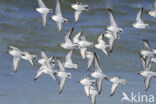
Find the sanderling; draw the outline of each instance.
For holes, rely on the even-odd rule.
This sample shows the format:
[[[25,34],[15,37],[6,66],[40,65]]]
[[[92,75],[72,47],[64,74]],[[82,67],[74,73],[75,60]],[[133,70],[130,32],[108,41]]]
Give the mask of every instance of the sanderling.
[[[149,25],[144,23],[141,18],[141,17],[143,13],[143,8],[141,8],[137,14],[136,19],[136,23],[133,23],[132,26],[138,29],[144,29],[149,27]]]
[[[66,77],[71,78],[72,74],[71,76],[71,73],[67,72],[66,71],[59,57],[57,57],[57,61],[59,69],[58,74],[57,72],[57,76],[61,77],[60,78],[59,85],[59,95],[61,93],[64,87],[65,81],[66,81]]]
[[[113,83],[112,85],[111,92],[110,96],[113,96],[116,90],[116,89],[119,85],[120,84],[126,85],[124,84],[126,84],[126,80],[124,79],[119,78],[121,77],[111,77],[113,78],[109,78],[107,79]]]
[[[112,32],[123,32],[123,29],[119,27],[118,26],[115,20],[113,13],[111,9],[107,9],[107,10],[109,14],[110,22],[110,26],[109,26],[105,29]]]
[[[73,49],[79,46],[77,45],[79,44],[73,43],[73,42],[71,38],[72,33],[74,29],[75,28],[70,29],[66,34],[65,39],[65,43],[62,43],[58,45],[62,47],[65,49]]]
[[[149,89],[150,83],[152,77],[156,77],[156,72],[154,72],[150,70],[145,69],[139,73],[141,75],[145,77],[144,81],[145,85],[145,90],[147,91]]]
[[[47,8],[45,4],[44,4],[42,0],[38,0],[39,6],[39,8],[36,8],[36,12],[37,10],[42,16],[42,22],[44,27],[47,23],[46,24],[47,18],[47,14],[50,12],[52,12],[52,9]]]
[[[13,56],[13,71],[16,72],[17,72],[17,71],[21,57],[23,54],[24,53],[17,48],[13,46],[9,46],[10,49],[12,49],[7,52]]]
[[[84,90],[87,96],[89,96],[89,89],[91,85],[95,84],[96,81],[95,80],[91,80],[89,77],[85,77],[83,78],[79,81],[83,86],[84,84]]]
[[[110,55],[109,46],[109,44],[108,46],[104,40],[103,41],[104,34],[101,34],[98,38],[98,44],[95,44],[95,48],[102,50],[108,57]]]
[[[55,63],[54,56],[53,56],[49,58],[47,57],[46,53],[42,48],[41,53],[41,59],[38,59],[38,63],[42,65],[43,66],[55,67]]]
[[[147,13],[149,14],[149,15],[153,17],[156,17],[156,0],[154,0],[153,9]]]
[[[84,5],[81,3],[77,2],[76,4],[72,4],[71,6],[74,10],[75,8],[75,22],[78,22],[79,20],[80,15],[84,10],[88,10],[88,5]]]
[[[99,65],[99,61],[97,56],[95,52],[94,54],[94,59],[93,64],[94,68],[94,72],[91,73],[91,76],[95,78],[96,78],[96,83],[99,95],[100,93],[101,95],[102,87],[102,83],[103,79],[107,79],[108,78],[102,71],[102,70]]]
[[[65,22],[66,22],[67,24],[68,20],[69,19],[63,18],[61,11],[60,3],[59,0],[57,0],[56,5],[55,15],[52,15],[51,18],[53,20],[56,22],[58,30],[61,31],[62,31],[62,23]]]
[[[37,80],[39,78],[42,73],[43,73],[50,75],[55,81],[56,79],[55,75],[56,75],[58,71],[56,70],[54,70],[54,68],[44,65],[40,67],[34,79],[35,80]]]

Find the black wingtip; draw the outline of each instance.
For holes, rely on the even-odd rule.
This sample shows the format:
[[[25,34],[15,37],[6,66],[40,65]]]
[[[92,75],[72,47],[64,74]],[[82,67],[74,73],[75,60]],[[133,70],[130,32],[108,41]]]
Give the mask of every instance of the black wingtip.
[[[111,98],[113,95],[114,94],[110,94]]]
[[[63,92],[59,91],[59,95],[60,94]]]
[[[142,13],[144,9],[145,8],[141,8]]]
[[[147,39],[141,39],[146,42],[149,40]]]
[[[109,8],[106,9],[109,11],[111,11],[111,9]]]
[[[43,49],[40,50],[45,52],[45,50]]]

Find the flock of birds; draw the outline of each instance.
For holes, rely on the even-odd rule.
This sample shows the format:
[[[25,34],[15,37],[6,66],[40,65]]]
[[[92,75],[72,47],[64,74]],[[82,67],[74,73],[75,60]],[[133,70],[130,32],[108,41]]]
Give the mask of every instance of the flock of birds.
[[[80,53],[82,57],[82,59],[88,59],[88,65],[87,70],[89,70],[91,66],[92,65],[93,65],[94,71],[90,73],[90,75],[86,77],[84,77],[78,82],[83,85],[86,95],[90,98],[91,104],[95,104],[96,102],[96,96],[97,94],[101,94],[102,90],[102,83],[104,79],[105,79],[113,83],[111,88],[111,92],[110,95],[113,96],[117,88],[120,84],[124,85],[126,84],[126,80],[119,77],[109,77],[108,75],[104,74],[99,64],[99,56],[94,52],[88,51],[87,48],[96,48],[102,51],[106,56],[110,56],[111,52],[112,52],[115,40],[119,39],[120,38],[119,33],[123,32],[123,29],[119,27],[118,26],[115,20],[114,15],[111,9],[107,9],[110,19],[110,26],[109,26],[105,29],[106,33],[99,36],[97,40],[99,42],[96,44],[88,41],[85,36],[82,36],[82,31],[78,32],[72,39],[71,36],[74,30],[74,28],[72,28],[66,33],[65,38],[65,42],[58,45],[61,47],[69,51],[65,58],[65,62],[61,61],[60,57],[54,58],[54,56],[50,57],[48,57],[46,53],[42,48],[41,53],[41,58],[37,60],[39,61],[37,62],[41,65],[34,79],[35,80],[36,80],[40,77],[42,73],[44,73],[50,75],[55,81],[59,76],[59,93],[62,93],[66,80],[66,78],[70,78],[72,77],[71,73],[66,71],[66,67],[68,69],[78,69],[78,65],[72,62],[72,55],[74,50],[80,50]],[[156,77],[156,72],[152,72],[152,62],[156,63],[156,49],[151,48],[147,39],[143,39],[143,41],[144,49],[140,51],[140,57],[143,69],[139,74],[145,77],[145,90],[147,91],[149,87],[150,83],[150,81],[153,76]],[[24,52],[19,49],[16,47],[10,45],[8,53],[12,55],[13,57],[13,71],[16,73],[21,59],[28,60],[34,67],[34,59],[37,59],[37,55],[32,55],[28,52]],[[68,22],[68,19],[64,18],[63,17],[61,11],[60,3],[59,0],[56,0],[56,8],[55,15],[52,15],[50,18],[56,22],[58,30],[61,31],[62,29],[62,23],[64,22]],[[47,22],[47,15],[48,13],[53,11],[53,10],[46,7],[42,0],[38,0],[39,6],[40,7],[35,10],[40,13],[41,13],[43,26],[46,26]],[[82,12],[88,10],[88,5],[86,5],[78,2],[76,3],[71,5],[71,6],[75,11],[75,22],[78,22],[80,16]],[[144,29],[149,27],[149,25],[144,23],[141,18],[141,17],[143,13],[143,8],[141,8],[137,14],[136,21],[136,23],[132,24],[132,26],[138,29]],[[149,11],[148,14],[154,17],[156,17],[156,0],[154,2],[153,10]],[[56,63],[57,65],[59,70],[56,70]]]

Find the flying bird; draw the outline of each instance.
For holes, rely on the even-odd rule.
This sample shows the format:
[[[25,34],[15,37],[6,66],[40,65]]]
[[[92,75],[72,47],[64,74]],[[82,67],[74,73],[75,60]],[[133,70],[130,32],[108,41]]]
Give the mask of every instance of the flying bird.
[[[109,78],[107,79],[113,83],[112,85],[111,92],[110,96],[113,96],[118,86],[121,84],[125,85],[126,84],[126,80],[124,79],[119,78],[121,77],[111,77],[113,78]]]
[[[135,28],[140,29],[144,29],[149,27],[149,24],[145,24],[142,20],[141,17],[143,13],[143,10],[145,9],[141,8],[137,14],[136,19],[136,23],[134,23],[131,25]]]
[[[17,71],[21,57],[23,54],[24,53],[17,48],[13,46],[10,46],[7,48],[12,49],[8,51],[9,54],[13,56],[13,71],[16,72],[17,72]]]
[[[72,39],[71,38],[72,33],[74,30],[74,28],[70,29],[66,34],[65,38],[65,42],[58,45],[60,46],[64,48],[65,49],[69,49],[67,50],[71,49],[69,50],[74,49],[78,47],[78,44],[77,43],[73,43]]]
[[[72,4],[71,6],[74,10],[75,8],[75,22],[78,22],[79,20],[79,18],[82,12],[88,10],[88,5],[84,5],[81,3],[77,2],[76,4]]]
[[[108,78],[107,75],[105,75],[102,71],[102,70],[99,65],[99,62],[98,57],[96,53],[94,53],[94,59],[93,64],[94,68],[94,72],[91,73],[91,76],[94,78],[96,78],[96,85],[98,90],[98,94],[101,94],[102,90],[102,85],[103,79],[107,79]]]
[[[109,14],[110,24],[111,25],[107,27],[106,30],[113,32],[123,32],[123,29],[119,27],[118,26],[115,20],[114,15],[111,9],[107,9],[107,10]]]
[[[62,31],[62,23],[65,23],[63,22],[67,23],[68,21],[69,20],[65,18],[62,16],[61,9],[60,2],[61,1],[57,0],[56,5],[55,15],[53,15],[52,14],[51,19],[56,22],[57,27],[59,31]]]
[[[61,77],[60,78],[59,85],[59,94],[61,94],[64,88],[64,85],[66,81],[66,78],[71,78],[72,74],[71,76],[71,73],[67,72],[66,71],[59,57],[57,57],[57,61],[59,69],[58,74],[57,72],[57,76]]]
[[[104,34],[101,34],[98,38],[98,44],[95,44],[95,48],[102,50],[108,57],[110,54],[109,47],[108,43],[107,45],[106,42],[102,39],[104,38]]]
[[[36,11],[40,13],[42,16],[42,22],[43,26],[46,26],[47,22],[47,15],[48,13],[54,11],[51,9],[47,8],[45,4],[44,4],[42,0],[38,0],[39,8],[36,8]]]
[[[149,15],[153,17],[156,17],[156,0],[154,0],[153,9],[148,12]]]

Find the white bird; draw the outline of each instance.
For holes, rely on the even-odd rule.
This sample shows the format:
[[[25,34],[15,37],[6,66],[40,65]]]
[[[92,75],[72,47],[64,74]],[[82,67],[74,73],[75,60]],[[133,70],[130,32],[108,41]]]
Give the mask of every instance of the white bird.
[[[154,0],[153,9],[148,12],[149,15],[153,17],[156,17],[156,0]]]
[[[156,72],[150,71],[152,70],[148,70],[144,69],[146,70],[141,71],[139,74],[145,77],[144,81],[145,87],[146,92],[149,88],[150,84],[150,82],[152,77],[156,77]]]
[[[56,79],[55,75],[59,72],[56,70],[53,69],[55,68],[50,67],[43,65],[45,66],[41,66],[37,72],[36,76],[35,76],[34,80],[37,80],[40,76],[42,73],[43,73],[50,75],[55,81]]]
[[[137,14],[136,19],[136,23],[133,23],[132,26],[138,29],[144,29],[149,27],[149,24],[145,24],[142,20],[141,17],[143,13],[143,8],[141,8]]]
[[[86,58],[88,58],[88,65],[87,69],[88,71],[91,66],[94,58],[94,53],[89,51],[86,51],[85,54]]]
[[[78,66],[76,66],[78,65],[73,63],[71,58],[73,51],[72,49],[66,56],[66,60],[63,64],[65,68],[67,68],[74,69],[72,68],[77,69]]]
[[[96,81],[95,80],[91,80],[89,77],[85,77],[83,78],[79,81],[83,86],[84,84],[84,90],[87,96],[89,96],[89,90],[90,86],[96,83]]]
[[[140,53],[144,58],[149,57],[147,58],[151,57],[154,57],[156,54],[156,49],[152,49],[150,46],[149,41],[147,39],[143,39],[143,43],[144,49],[140,51]]]
[[[109,46],[110,45],[106,44],[107,43],[103,40],[104,34],[101,34],[98,38],[98,44],[95,44],[95,48],[102,50],[108,57],[110,55]]]
[[[110,26],[109,26],[105,29],[112,32],[123,32],[123,29],[119,27],[118,26],[115,20],[113,13],[111,9],[107,9],[107,10],[109,14],[110,22]]]
[[[99,95],[100,93],[101,95],[102,87],[102,83],[103,79],[107,79],[108,78],[102,71],[102,70],[99,65],[99,61],[97,56],[95,52],[94,54],[94,59],[93,64],[94,68],[94,72],[91,73],[91,76],[95,78],[96,78],[96,83]]]
[[[47,23],[46,20],[47,22],[47,14],[50,12],[52,12],[52,9],[47,8],[45,4],[44,4],[42,0],[38,0],[39,6],[39,8],[36,8],[36,11],[40,13],[42,16],[42,23],[44,27]]]
[[[53,15],[52,14],[51,19],[55,21],[58,29],[60,31],[62,31],[62,23],[65,22],[66,22],[67,24],[68,20],[69,19],[63,18],[61,11],[60,3],[59,0],[57,0],[56,5],[55,15]]]
[[[42,65],[43,66],[55,67],[55,61],[53,56],[49,58],[47,57],[46,53],[42,48],[41,53],[41,59],[38,59],[38,63]]]
[[[22,51],[21,51],[17,48],[13,46],[9,46],[10,49],[12,49],[7,52],[13,56],[13,71],[16,72],[17,72],[17,71],[21,57],[23,53]]]
[[[59,73],[58,71],[57,76],[61,77],[60,78],[59,85],[59,95],[61,93],[64,87],[64,86],[66,79],[67,78],[71,78],[72,74],[71,76],[71,73],[67,72],[66,71],[59,57],[57,57],[57,61],[59,69]]]
[[[77,2],[76,4],[72,4],[71,7],[76,10],[75,13],[75,22],[78,22],[79,20],[79,18],[82,12],[86,10],[88,10],[88,5],[84,5],[81,3]]]
[[[93,46],[93,42],[91,42],[87,41],[85,36],[81,36],[80,39],[80,41],[78,43],[80,48],[87,47],[92,47]]]
[[[124,79],[119,78],[121,77],[111,77],[113,78],[109,78],[107,79],[113,83],[112,85],[111,92],[110,96],[113,96],[115,92],[117,87],[121,84],[125,85],[126,84],[126,80]]]
[[[27,60],[31,63],[32,66],[34,66],[34,61],[32,60],[37,58],[37,56],[36,55],[32,55],[28,52],[23,52],[22,56],[21,57],[22,59]]]
[[[93,42],[90,42],[86,40],[85,36],[81,36],[80,38],[80,42],[79,40],[78,44],[82,58],[83,59],[85,59],[86,55],[85,57],[86,54],[85,54],[87,50],[88,47],[92,47],[93,46]]]
[[[98,93],[97,89],[92,85],[91,85],[89,89],[89,94],[91,102],[91,104],[96,104],[96,96]]]
[[[74,43],[73,42],[71,38],[72,33],[74,29],[73,27],[72,29],[68,30],[70,31],[66,33],[65,39],[65,43],[62,43],[58,45],[62,47],[65,49],[70,49],[70,50],[78,47],[78,44]]]

